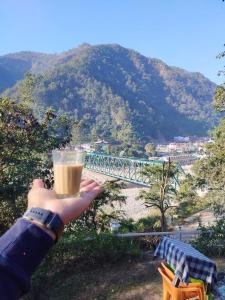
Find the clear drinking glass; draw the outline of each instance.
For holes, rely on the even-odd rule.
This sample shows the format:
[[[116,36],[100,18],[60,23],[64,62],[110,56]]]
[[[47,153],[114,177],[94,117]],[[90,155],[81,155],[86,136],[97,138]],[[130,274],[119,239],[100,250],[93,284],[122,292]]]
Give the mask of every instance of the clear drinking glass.
[[[59,149],[61,150],[53,150],[52,153],[53,162],[54,178],[54,189],[58,197],[61,198],[77,196],[79,194],[82,172],[84,164],[85,154],[84,150]]]

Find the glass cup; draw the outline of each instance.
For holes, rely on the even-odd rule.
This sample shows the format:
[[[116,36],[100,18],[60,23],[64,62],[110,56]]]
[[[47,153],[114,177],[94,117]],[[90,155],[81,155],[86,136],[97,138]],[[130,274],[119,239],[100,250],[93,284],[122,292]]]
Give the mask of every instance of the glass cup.
[[[73,197],[79,195],[80,185],[85,156],[85,152],[82,150],[78,150],[64,149],[62,150],[53,150],[52,153],[53,162],[54,180],[54,189],[56,193],[59,198]]]

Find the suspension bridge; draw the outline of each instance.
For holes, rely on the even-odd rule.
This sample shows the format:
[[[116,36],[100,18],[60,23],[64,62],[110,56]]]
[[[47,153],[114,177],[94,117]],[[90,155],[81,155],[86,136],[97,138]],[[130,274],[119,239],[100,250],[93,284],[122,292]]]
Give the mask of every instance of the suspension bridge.
[[[90,153],[86,155],[85,162],[85,168],[93,171],[99,173],[103,174],[123,180],[145,186],[149,186],[149,179],[141,173],[146,165],[162,165],[164,161],[156,160],[149,160],[139,159],[120,157],[95,153]],[[174,176],[174,185],[179,184],[179,180],[178,176]],[[184,173],[182,168],[177,162],[177,167],[180,173]]]

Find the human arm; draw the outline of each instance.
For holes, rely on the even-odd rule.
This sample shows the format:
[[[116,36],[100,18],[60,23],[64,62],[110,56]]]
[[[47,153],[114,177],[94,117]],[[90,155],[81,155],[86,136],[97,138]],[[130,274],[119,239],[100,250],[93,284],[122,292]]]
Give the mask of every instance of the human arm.
[[[20,218],[0,239],[0,299],[8,299],[13,300],[18,298],[30,288],[30,278],[48,251],[54,243],[55,236],[53,232],[47,230],[40,225],[23,218]],[[80,216],[80,215],[91,203],[96,196],[101,192],[101,188],[93,181],[83,181],[81,184],[80,197],[78,198],[57,199],[54,191],[45,189],[42,180],[34,180],[33,186],[28,195],[28,208],[37,207],[45,209],[58,214],[65,225]]]

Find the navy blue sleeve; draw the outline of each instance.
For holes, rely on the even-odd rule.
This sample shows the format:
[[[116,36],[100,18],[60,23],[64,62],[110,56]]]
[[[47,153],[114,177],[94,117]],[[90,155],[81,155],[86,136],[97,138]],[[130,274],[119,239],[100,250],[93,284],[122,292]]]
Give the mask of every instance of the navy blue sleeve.
[[[18,298],[29,290],[31,276],[41,262],[54,242],[48,234],[39,227],[25,219],[21,218],[0,238],[0,300],[13,300]]]

